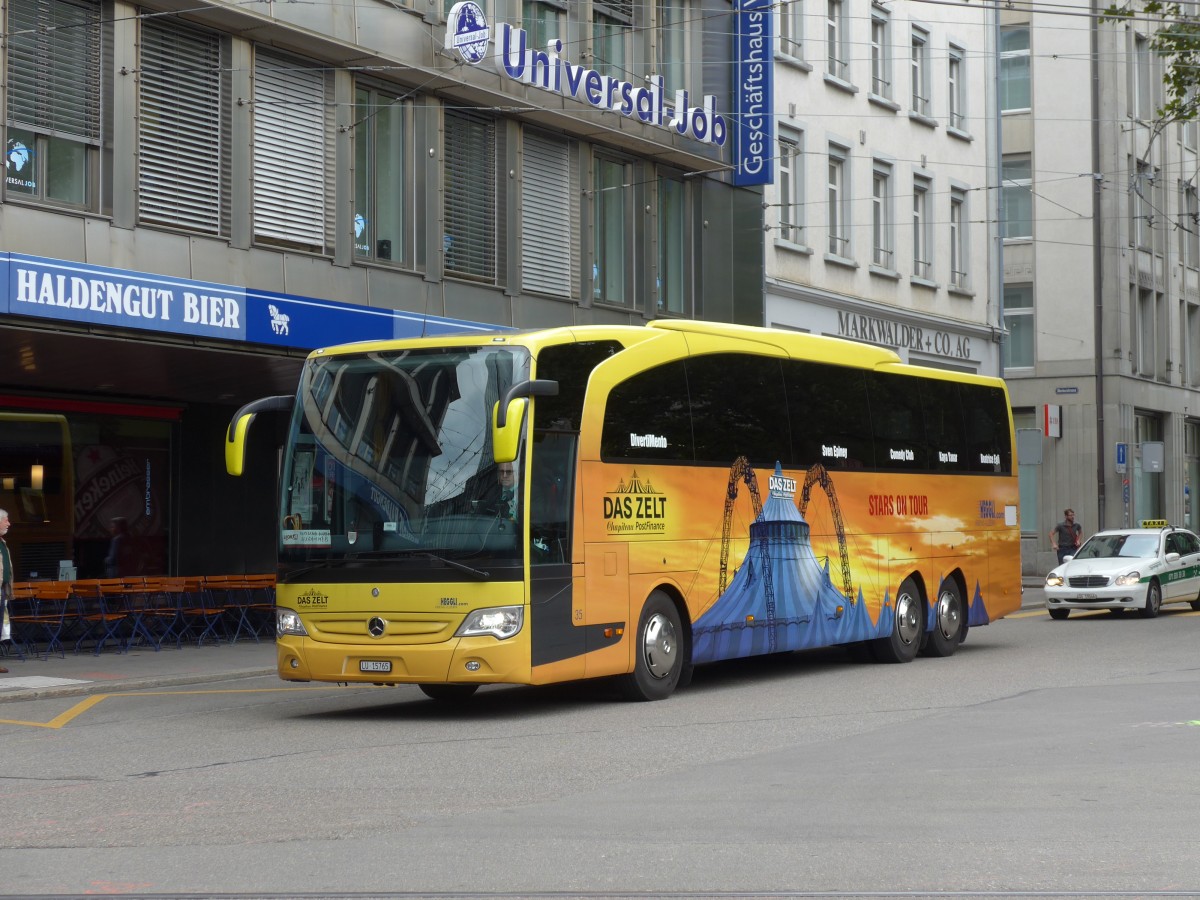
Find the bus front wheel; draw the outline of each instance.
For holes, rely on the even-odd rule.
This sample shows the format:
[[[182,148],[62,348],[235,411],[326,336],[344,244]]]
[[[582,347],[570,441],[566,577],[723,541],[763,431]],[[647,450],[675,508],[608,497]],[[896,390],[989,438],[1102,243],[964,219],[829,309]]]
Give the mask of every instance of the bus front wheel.
[[[907,663],[915,658],[920,648],[924,622],[923,603],[920,591],[913,579],[907,577],[898,590],[894,606],[894,614],[891,632],[888,636],[875,639],[871,642],[871,649],[877,661],[887,663]]]
[[[669,696],[678,685],[685,663],[682,625],[676,607],[664,593],[655,590],[643,606],[634,638],[635,642],[634,652],[635,658],[633,671],[621,677],[620,684],[621,690],[626,699],[637,701],[661,700]]]

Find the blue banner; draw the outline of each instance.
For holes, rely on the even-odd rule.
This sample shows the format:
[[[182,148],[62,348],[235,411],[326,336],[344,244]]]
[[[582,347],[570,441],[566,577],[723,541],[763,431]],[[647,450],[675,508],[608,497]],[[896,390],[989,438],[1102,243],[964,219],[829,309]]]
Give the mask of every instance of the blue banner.
[[[302,297],[17,254],[0,254],[0,314],[234,341],[307,349],[358,341],[454,334],[485,330],[511,330],[499,326]]]
[[[774,180],[773,60],[774,54],[772,27],[773,3],[768,0],[734,0],[735,32],[734,99],[735,106],[734,185],[741,186],[771,184]]]

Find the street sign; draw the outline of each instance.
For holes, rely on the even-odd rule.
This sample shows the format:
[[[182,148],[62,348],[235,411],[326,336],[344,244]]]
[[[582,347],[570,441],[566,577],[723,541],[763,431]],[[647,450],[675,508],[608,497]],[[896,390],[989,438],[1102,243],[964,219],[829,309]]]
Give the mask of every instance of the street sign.
[[[1115,471],[1119,474],[1124,474],[1127,470],[1127,458],[1128,444],[1124,442],[1116,442],[1116,466]]]

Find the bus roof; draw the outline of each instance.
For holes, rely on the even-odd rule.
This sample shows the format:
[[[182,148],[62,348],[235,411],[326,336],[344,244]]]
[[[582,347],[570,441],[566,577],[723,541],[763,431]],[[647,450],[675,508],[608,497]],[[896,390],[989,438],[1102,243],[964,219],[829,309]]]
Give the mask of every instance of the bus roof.
[[[658,319],[644,325],[583,325],[523,330],[481,331],[459,334],[352,343],[314,350],[309,358],[350,353],[366,353],[435,345],[446,347],[476,347],[489,344],[527,347],[535,355],[540,348],[564,343],[617,340],[627,347],[671,333],[700,336],[711,339],[728,339],[738,344],[729,349],[750,350],[753,344],[773,348],[776,355],[861,368],[890,370],[900,374],[910,371],[937,378],[980,383],[997,383],[995,377],[905,363],[897,353],[887,348],[836,337],[772,328],[682,319]]]

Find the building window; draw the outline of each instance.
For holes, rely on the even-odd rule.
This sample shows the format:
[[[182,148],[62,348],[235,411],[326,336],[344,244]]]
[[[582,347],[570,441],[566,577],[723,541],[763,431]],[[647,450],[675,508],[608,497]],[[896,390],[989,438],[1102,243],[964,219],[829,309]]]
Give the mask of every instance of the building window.
[[[970,288],[969,269],[969,231],[967,215],[967,193],[960,189],[952,189],[950,197],[949,243],[950,257],[950,285],[964,291]]]
[[[1035,362],[1033,284],[1004,284],[1003,303],[1004,324],[1008,334],[1003,346],[1003,364],[1005,369],[1014,368],[1032,368]]]
[[[1031,106],[1030,75],[1030,29],[1028,25],[1017,25],[1000,27],[1000,106],[1002,111],[1028,110]]]
[[[967,132],[966,108],[965,51],[960,48],[951,45],[948,60],[948,123],[950,128],[963,132]]]
[[[690,0],[659,0],[657,7],[659,31],[659,73],[663,77],[666,96],[673,99],[678,90],[684,89],[689,85],[688,64],[690,56],[690,29],[696,23],[697,15]]]
[[[803,0],[780,0],[777,4],[778,16],[779,53],[784,56],[796,59],[803,59]]]
[[[687,234],[687,186],[682,178],[661,176],[658,180],[659,206],[657,300],[657,309],[660,314],[685,315],[689,314],[687,274],[690,270]]]
[[[826,23],[827,73],[841,80],[848,80],[848,56],[844,0],[826,0]]]
[[[1031,160],[1028,154],[1007,156],[1003,157],[1001,174],[1002,192],[1001,236],[1007,239],[1027,239],[1032,237],[1032,181]]]
[[[1153,248],[1153,233],[1155,225],[1155,208],[1159,205],[1155,203],[1156,177],[1156,170],[1146,162],[1137,159],[1135,163],[1135,173],[1131,189],[1131,212],[1133,219],[1131,230],[1135,247],[1149,250]]]
[[[1179,227],[1179,236],[1180,242],[1179,253],[1181,264],[1191,268],[1200,268],[1200,198],[1195,185],[1190,182],[1182,182],[1181,187]]]
[[[407,105],[369,88],[360,87],[356,91],[355,130],[355,186],[354,253],[359,258],[404,263],[408,256],[406,218],[408,203],[406,188],[409,162],[411,155],[407,135]]]
[[[851,250],[850,245],[850,209],[847,159],[850,153],[844,148],[830,143],[828,155],[827,201],[828,253],[843,258],[849,258]]]
[[[1193,388],[1200,387],[1200,305],[1184,301],[1183,305],[1184,309],[1185,325],[1180,336],[1182,345],[1180,349],[1181,360],[1186,367],[1186,384]],[[1200,480],[1193,482],[1193,490],[1200,490]]]
[[[626,198],[630,183],[629,164],[619,160],[599,156],[595,158],[593,205],[593,299],[598,302],[630,306],[629,272],[631,260],[628,217],[630,206]]]
[[[890,18],[886,10],[872,9],[871,18],[870,47],[871,69],[871,93],[886,99],[892,99],[892,59]]]
[[[625,81],[630,80],[627,58],[629,40],[633,30],[633,4],[631,0],[625,2],[593,3],[593,67],[597,72]]]
[[[496,279],[496,213],[497,207],[496,124],[494,119],[473,112],[448,110],[445,114],[444,148],[445,172],[444,208],[445,233],[443,238],[444,270],[447,274],[493,284]]]
[[[528,33],[531,49],[545,50],[550,40],[561,39],[567,44],[563,26],[567,4],[560,2],[548,2],[548,0],[525,0],[522,12],[522,28]]]
[[[1134,50],[1131,61],[1132,68],[1133,89],[1130,94],[1134,107],[1130,112],[1137,120],[1150,121],[1154,116],[1154,87],[1152,83],[1152,58],[1149,37],[1136,33],[1133,38]]]
[[[873,168],[872,203],[872,261],[874,265],[890,270],[894,269],[894,234],[892,206],[892,167],[887,163],[876,161]]]
[[[929,210],[931,183],[926,177],[914,176],[912,211],[913,275],[917,278],[929,280],[932,275],[932,240]]]
[[[333,144],[332,103],[327,103],[326,71],[308,67],[294,60],[258,52],[255,62],[253,115],[254,119],[254,234],[258,240],[322,253],[331,243],[327,185],[332,184]]]
[[[1167,321],[1164,312],[1164,295],[1149,289],[1135,287],[1131,288],[1135,293],[1135,314],[1132,321],[1134,332],[1132,343],[1135,349],[1134,371],[1144,377],[1165,379],[1167,375],[1166,363],[1169,356],[1169,343],[1166,332]],[[1164,348],[1160,355],[1158,347]]]
[[[917,115],[930,116],[930,65],[929,34],[921,29],[913,27],[911,37],[911,69],[912,83],[911,108]]]
[[[225,162],[228,158],[228,134],[221,43],[217,35],[160,19],[145,19],[141,24],[139,87],[138,156],[138,210],[140,221],[213,234],[228,233],[227,208],[229,185]]]
[[[97,208],[101,137],[102,33],[100,4],[75,0],[11,0],[8,6],[7,50],[8,62],[8,87],[6,163],[6,193],[10,198],[23,197],[89,209]]]
[[[803,135],[789,132],[779,136],[778,184],[779,198],[779,238],[784,241],[800,245],[805,244],[803,192],[804,178]]]
[[[1193,118],[1180,123],[1181,141],[1185,150],[1196,151],[1198,148],[1198,138],[1200,138],[1200,122]],[[1194,97],[1192,102],[1195,102]]]
[[[521,188],[521,226],[522,286],[524,290],[552,295],[567,299],[575,297],[579,265],[579,242],[577,238],[579,217],[579,199],[578,178],[572,165],[573,142],[527,129],[523,136],[523,148]]]

